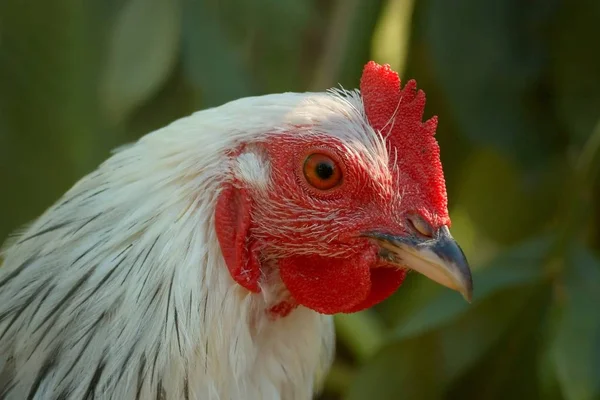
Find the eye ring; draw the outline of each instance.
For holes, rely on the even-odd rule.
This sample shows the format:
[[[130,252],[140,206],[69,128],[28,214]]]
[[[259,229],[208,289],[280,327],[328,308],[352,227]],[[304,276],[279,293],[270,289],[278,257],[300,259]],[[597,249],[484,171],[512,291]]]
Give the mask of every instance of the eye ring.
[[[328,191],[340,185],[343,177],[342,169],[338,163],[333,158],[326,154],[317,152],[308,155],[305,159],[302,168],[304,178],[309,185],[314,188],[323,191]]]

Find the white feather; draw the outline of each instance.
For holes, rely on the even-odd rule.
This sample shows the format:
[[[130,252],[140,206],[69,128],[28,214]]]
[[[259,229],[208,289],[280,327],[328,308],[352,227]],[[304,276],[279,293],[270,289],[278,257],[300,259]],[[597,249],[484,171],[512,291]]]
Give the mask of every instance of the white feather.
[[[279,299],[278,287],[263,287],[262,294],[252,294],[234,283],[227,270],[217,241],[213,219],[215,204],[221,183],[234,177],[258,188],[268,188],[269,162],[255,152],[242,153],[231,166],[225,153],[243,143],[258,143],[269,135],[290,131],[290,126],[311,126],[313,131],[337,136],[386,155],[381,137],[368,126],[358,92],[335,91],[321,94],[282,94],[242,99],[191,115],[143,137],[136,144],[124,147],[82,180],[4,249],[4,264],[0,269],[0,397],[8,399],[82,399],[93,391],[94,398],[123,400],[156,398],[177,399],[311,399],[315,385],[315,373],[328,370],[333,356],[334,336],[331,318],[300,307],[284,318],[271,319],[265,311]]]

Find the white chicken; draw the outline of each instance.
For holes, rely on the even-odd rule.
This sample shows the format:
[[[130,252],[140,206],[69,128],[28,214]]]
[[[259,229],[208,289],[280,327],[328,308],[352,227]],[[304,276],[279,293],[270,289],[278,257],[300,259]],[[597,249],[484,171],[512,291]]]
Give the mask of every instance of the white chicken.
[[[360,92],[335,90],[325,93],[279,94],[241,99],[179,120],[120,150],[79,182],[32,224],[6,244],[0,274],[0,398],[11,400],[33,399],[221,399],[310,399],[316,387],[315,376],[328,370],[335,350],[331,314],[362,310],[384,300],[400,286],[409,268],[420,272],[470,298],[472,288],[471,277],[464,254],[450,236],[445,187],[434,134],[437,120],[421,121],[425,99],[412,80],[401,90],[398,75],[386,67],[371,62],[365,67]]]

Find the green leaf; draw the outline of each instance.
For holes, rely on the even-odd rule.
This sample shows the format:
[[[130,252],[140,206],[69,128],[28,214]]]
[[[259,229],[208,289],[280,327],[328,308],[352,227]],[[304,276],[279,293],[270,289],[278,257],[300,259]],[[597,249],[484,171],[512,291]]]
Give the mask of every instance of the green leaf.
[[[582,144],[587,138],[594,127],[600,115],[600,57],[600,53],[595,38],[600,37],[600,2],[593,0],[563,1],[554,29],[554,40],[552,44],[552,58],[553,62],[552,79],[556,92],[555,101],[558,114],[561,121],[565,126],[575,143]]]
[[[167,78],[179,54],[179,48],[181,17],[181,4],[179,0],[128,0],[117,15],[110,33],[104,73],[101,85],[102,102],[108,116],[115,122],[120,122],[151,95],[157,91]]]
[[[151,98],[131,114],[121,133],[124,141],[135,141],[141,136],[147,133],[165,126],[175,120],[189,115],[197,111],[194,96],[194,91],[190,84],[185,79],[179,63],[167,81],[156,95]]]
[[[566,272],[563,297],[559,298],[562,315],[557,328],[556,338],[553,347],[554,361],[559,381],[564,395],[567,400],[590,400],[600,398],[600,313],[598,309],[600,302],[600,262],[589,251],[582,248],[577,248],[570,254],[569,261],[570,266]]]
[[[540,391],[537,366],[539,355],[543,347],[540,338],[544,333],[546,327],[544,323],[550,306],[551,293],[548,285],[543,285],[530,292],[527,302],[522,308],[517,311],[509,326],[502,334],[500,339],[483,354],[467,370],[460,374],[460,378],[453,382],[447,394],[447,398],[458,398],[466,400],[503,400],[508,398],[525,399],[540,399],[549,400],[556,397],[540,397]],[[470,346],[466,340],[456,342],[468,347]]]
[[[97,81],[99,69],[101,42],[99,38],[102,28],[92,16],[88,3],[76,0],[56,0],[51,2],[24,0],[2,0],[0,4],[0,110],[3,133],[2,145],[4,154],[0,159],[0,180],[10,195],[0,196],[0,209],[8,210],[0,220],[0,238],[40,213],[79,177],[92,168],[107,149],[99,132],[104,128],[97,111]]]
[[[306,91],[309,83],[313,76],[314,67],[318,62],[321,50],[319,46],[306,46],[309,37],[317,37],[324,43],[329,26],[325,17],[318,11],[316,2],[306,1],[258,0],[254,3],[248,3],[254,17],[247,22],[245,31],[241,33],[244,45],[254,79],[260,86],[260,92],[273,93],[292,91]]]
[[[440,358],[437,353],[438,347],[437,335],[430,334],[398,342],[394,342],[385,347],[378,355],[360,369],[345,395],[344,399],[349,400],[378,399],[376,400],[417,399],[427,400],[440,398],[440,387],[439,383],[443,378],[434,366],[439,365]],[[418,377],[413,384],[409,379]]]
[[[541,281],[543,277],[542,263],[551,243],[550,238],[540,238],[523,244],[499,256],[486,267],[476,271],[473,278],[474,282],[474,295],[473,304],[469,305],[455,292],[448,290],[444,290],[431,300],[418,309],[413,310],[410,316],[401,322],[394,332],[394,337],[398,339],[417,336],[447,324],[456,318],[468,312],[480,302],[501,291],[512,288],[531,285]]]
[[[554,361],[553,344],[555,340],[557,323],[560,322],[560,311],[558,307],[552,305],[547,314],[546,320],[541,329],[543,330],[540,334],[538,338],[542,348],[539,355],[537,369],[540,391],[541,395],[544,400],[564,400]]]
[[[183,33],[183,61],[184,73],[202,99],[202,107],[208,107],[217,106],[229,101],[252,94],[254,92],[251,78],[246,61],[243,57],[242,44],[231,39],[218,12],[219,8],[216,3],[199,0],[184,0]]]
[[[453,381],[476,362],[493,346],[502,338],[508,328],[533,296],[536,285],[527,285],[502,290],[473,305],[468,312],[456,317],[448,324],[435,330],[425,331],[418,335],[391,341],[371,361],[360,370],[348,392],[347,398],[351,400],[369,398],[385,400],[390,399],[439,399]]]
[[[317,3],[312,1],[248,0],[233,0],[222,2],[213,2],[193,0],[186,0],[186,13],[191,12],[189,19],[186,23],[184,55],[186,63],[193,62],[192,68],[200,68],[221,78],[208,82],[202,81],[211,77],[196,76],[196,70],[188,71],[194,83],[202,90],[203,96],[208,96],[209,105],[215,105],[235,98],[237,90],[246,89],[243,95],[291,91],[305,91],[320,53],[320,45],[306,45],[311,40],[324,42],[323,36],[329,28],[326,17],[318,8],[327,8],[327,3]],[[225,92],[233,90],[232,94],[212,100],[213,95],[218,94],[219,88],[212,88],[217,84],[226,85]],[[231,73],[239,89],[229,88],[230,84],[226,80],[231,79]],[[202,62],[210,65],[195,65],[202,56]],[[188,35],[194,36],[191,41]]]
[[[494,147],[523,165],[534,165],[545,158],[550,152],[559,150],[559,131],[552,118],[552,112],[542,100],[545,92],[544,69],[546,43],[543,36],[539,34],[550,22],[557,3],[553,1],[538,2],[461,0],[428,0],[418,3],[419,11],[415,29],[422,29],[430,57],[432,68],[463,133],[478,145]]]
[[[340,362],[335,362],[331,367],[326,376],[326,378],[323,383],[322,391],[329,393],[336,394],[344,392],[349,385],[352,381],[354,376],[354,372],[352,368]]]
[[[365,360],[372,356],[382,346],[384,337],[384,328],[377,316],[372,310],[366,310],[358,313],[340,314],[335,316],[336,333],[338,340],[346,346],[351,351],[353,356],[360,362]]]
[[[498,242],[506,244],[512,244],[538,233],[547,225],[549,218],[558,206],[558,198],[562,195],[561,186],[565,181],[564,175],[565,161],[550,159],[540,163],[537,168],[524,171],[508,157],[497,151],[489,149],[481,149],[466,160],[460,188],[459,203],[465,207],[470,217],[485,235]]]

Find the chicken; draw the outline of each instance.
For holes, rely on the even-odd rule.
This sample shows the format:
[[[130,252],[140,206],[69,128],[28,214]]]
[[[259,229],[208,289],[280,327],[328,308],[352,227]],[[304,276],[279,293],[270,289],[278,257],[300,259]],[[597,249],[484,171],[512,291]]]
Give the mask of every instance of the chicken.
[[[408,270],[415,270],[471,298],[472,278],[464,255],[450,234],[446,190],[435,134],[437,119],[421,122],[426,98],[411,80],[401,89],[397,73],[371,61],[364,69],[359,91],[332,90],[324,93],[287,93],[245,98],[183,118],[140,139],[137,143],[118,150],[96,170],[82,179],[40,217],[5,245],[0,277],[0,399],[310,399],[314,393],[317,374],[328,370],[334,353],[333,314],[357,312],[383,301],[401,285]]]

